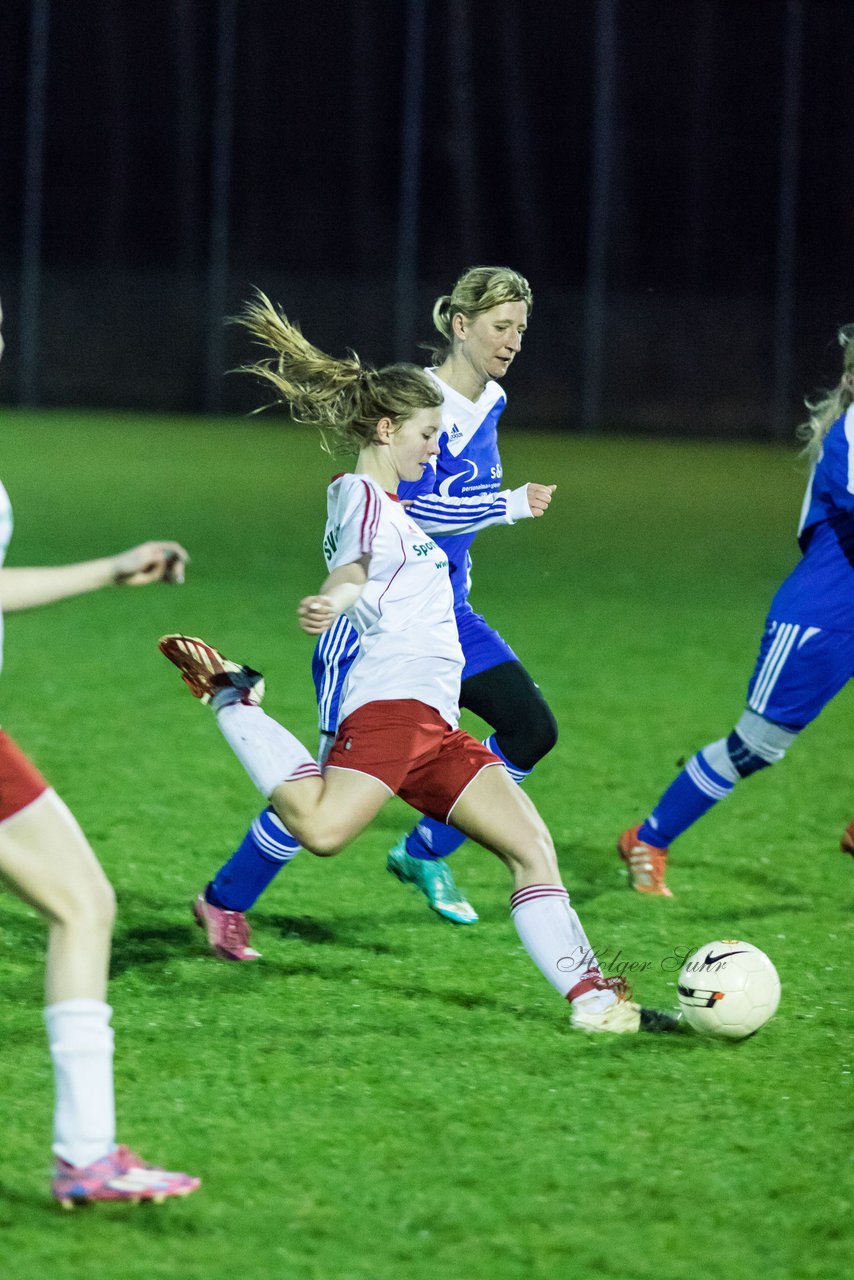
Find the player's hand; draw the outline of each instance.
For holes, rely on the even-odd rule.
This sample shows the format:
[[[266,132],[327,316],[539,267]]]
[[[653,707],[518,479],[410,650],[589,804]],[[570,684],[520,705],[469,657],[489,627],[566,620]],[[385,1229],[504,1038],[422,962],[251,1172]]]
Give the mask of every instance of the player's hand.
[[[304,598],[298,606],[298,623],[302,630],[308,635],[320,635],[332,626],[339,614],[332,601],[328,596],[315,595]]]
[[[527,485],[527,500],[533,517],[543,516],[551,501],[552,495],[556,489],[556,485],[542,485],[533,483]]]
[[[175,584],[183,583],[185,578],[185,567],[189,559],[187,551],[179,543],[171,541],[149,541],[117,555],[113,561],[113,579],[116,584],[136,586],[160,581]]]

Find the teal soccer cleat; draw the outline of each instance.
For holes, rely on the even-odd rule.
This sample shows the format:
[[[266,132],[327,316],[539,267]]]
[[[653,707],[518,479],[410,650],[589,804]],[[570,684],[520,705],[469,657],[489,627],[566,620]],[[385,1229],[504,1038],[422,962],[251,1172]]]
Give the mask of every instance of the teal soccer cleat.
[[[416,859],[406,852],[405,837],[401,837],[389,853],[387,863],[387,870],[405,884],[411,884],[425,896],[430,907],[440,915],[456,924],[475,924],[478,920],[478,915],[459,890],[444,859],[436,860]]]

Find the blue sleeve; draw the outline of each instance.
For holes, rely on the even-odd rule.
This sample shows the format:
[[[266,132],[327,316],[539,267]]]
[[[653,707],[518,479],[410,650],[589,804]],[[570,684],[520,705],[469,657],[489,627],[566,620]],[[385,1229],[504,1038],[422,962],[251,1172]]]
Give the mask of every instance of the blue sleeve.
[[[408,507],[408,514],[427,532],[432,534],[473,533],[495,524],[510,522],[507,511],[507,491],[498,493],[486,493],[469,497],[443,497],[439,494],[426,494],[413,500]]]
[[[312,659],[312,674],[315,686],[318,710],[320,732],[334,734],[338,727],[338,715],[342,692],[347,676],[359,649],[358,633],[343,613],[331,628],[319,637]]]

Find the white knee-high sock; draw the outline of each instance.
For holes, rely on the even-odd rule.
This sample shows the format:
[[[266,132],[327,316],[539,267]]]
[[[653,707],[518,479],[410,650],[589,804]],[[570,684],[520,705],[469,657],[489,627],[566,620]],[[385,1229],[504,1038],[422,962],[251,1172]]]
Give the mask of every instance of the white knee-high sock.
[[[512,917],[519,936],[527,952],[548,982],[566,999],[594,1000],[603,1004],[612,1003],[616,998],[612,992],[589,987],[589,980],[602,979],[601,970],[577,914],[571,906],[566,888],[559,885],[534,885],[515,891],[510,898]],[[584,984],[581,990],[575,991],[579,984]]]
[[[258,707],[239,703],[233,703],[216,710],[217,722],[227,741],[256,786],[266,799],[279,784],[312,776],[320,776],[320,770],[308,751],[297,738]]]
[[[89,999],[74,999],[48,1006],[44,1013],[54,1071],[56,1099],[53,1126],[53,1152],[74,1167],[85,1167],[114,1149],[115,1123],[113,1081],[113,1031],[110,1025],[111,1008],[103,1002]]]

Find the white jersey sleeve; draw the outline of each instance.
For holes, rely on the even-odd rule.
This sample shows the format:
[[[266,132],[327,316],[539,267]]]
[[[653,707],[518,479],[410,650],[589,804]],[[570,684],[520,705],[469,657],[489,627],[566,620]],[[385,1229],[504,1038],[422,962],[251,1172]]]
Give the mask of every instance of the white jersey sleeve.
[[[408,512],[426,532],[437,534],[450,533],[467,534],[498,524],[513,524],[520,519],[531,518],[533,514],[527,501],[527,484],[516,489],[463,497],[443,496],[439,493],[424,494],[405,504]]]
[[[365,555],[370,556],[380,520],[381,498],[376,488],[358,475],[344,475],[328,489],[328,516],[323,548],[328,570],[360,561]]]

